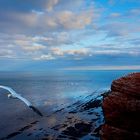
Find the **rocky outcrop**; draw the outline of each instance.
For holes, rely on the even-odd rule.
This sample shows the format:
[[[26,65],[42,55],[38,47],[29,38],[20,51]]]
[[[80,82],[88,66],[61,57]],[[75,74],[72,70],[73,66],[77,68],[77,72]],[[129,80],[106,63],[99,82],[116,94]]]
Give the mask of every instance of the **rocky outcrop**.
[[[133,73],[121,78],[116,80],[112,82],[111,89],[110,93],[105,97],[104,98],[102,106],[104,114],[105,119],[105,123],[102,127],[101,132],[101,139],[104,140],[132,140],[130,139],[136,140],[140,139],[140,73]]]

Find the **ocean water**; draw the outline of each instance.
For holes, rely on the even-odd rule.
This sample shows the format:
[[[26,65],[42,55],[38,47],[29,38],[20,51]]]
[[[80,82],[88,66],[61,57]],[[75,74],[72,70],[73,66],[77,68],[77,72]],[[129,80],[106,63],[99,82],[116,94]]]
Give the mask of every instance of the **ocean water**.
[[[43,114],[45,116],[51,115],[55,111],[59,109],[64,108],[74,103],[78,100],[83,100],[89,95],[96,93],[95,97],[107,90],[109,90],[111,85],[112,81],[120,77],[136,71],[129,70],[125,71],[118,71],[112,70],[114,71],[63,71],[41,72],[0,72],[0,85],[4,85],[13,88],[16,92],[20,94],[34,104]],[[41,121],[38,115],[36,114],[23,103],[16,99],[8,99],[6,95],[7,91],[0,89],[0,138],[4,137],[13,132],[25,126],[31,122],[36,120],[40,120],[40,124],[42,122],[42,124],[46,123],[47,119],[44,121]],[[21,137],[24,139],[26,137]],[[39,126],[42,127],[42,125]]]
[[[137,72],[129,70],[125,71],[116,71],[112,70],[114,71],[65,71],[43,72],[6,72],[0,73],[0,85],[4,85],[12,87],[13,89],[23,96],[28,99],[37,106],[44,106],[44,105],[57,107],[61,105],[61,104],[65,105],[69,103],[82,96],[86,96],[90,94],[95,91],[99,91],[104,90],[102,91],[109,89],[112,81],[120,77],[132,72]],[[2,101],[3,95],[1,94],[0,93],[1,103]],[[4,92],[6,91],[2,91],[0,92]]]

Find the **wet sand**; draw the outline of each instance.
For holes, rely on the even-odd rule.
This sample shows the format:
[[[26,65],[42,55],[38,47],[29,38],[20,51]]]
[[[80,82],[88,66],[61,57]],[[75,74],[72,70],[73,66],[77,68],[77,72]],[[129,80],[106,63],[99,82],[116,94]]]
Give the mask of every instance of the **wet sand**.
[[[3,107],[3,109],[7,109],[2,111],[6,113],[1,112],[0,123],[0,140],[4,140],[8,139],[13,140],[34,140],[51,140],[58,139],[56,140],[69,139],[83,139],[81,140],[88,139],[99,140],[99,131],[100,127],[103,122],[103,117],[101,105],[102,100],[102,96],[101,95],[95,98],[95,94],[92,94],[88,96],[83,98],[78,99],[78,97],[76,102],[68,106],[57,109],[53,112],[49,111],[52,109],[39,108],[45,116],[41,117],[40,117],[35,114],[21,103],[18,100],[18,106],[15,110],[15,101],[11,100],[9,104],[11,103],[10,108],[14,110],[12,111],[8,111],[8,106]],[[5,104],[10,101],[8,101],[5,97],[2,97],[5,102],[6,103],[0,103],[0,105]],[[10,112],[8,116],[7,117],[8,112]],[[15,113],[18,112],[18,114]]]

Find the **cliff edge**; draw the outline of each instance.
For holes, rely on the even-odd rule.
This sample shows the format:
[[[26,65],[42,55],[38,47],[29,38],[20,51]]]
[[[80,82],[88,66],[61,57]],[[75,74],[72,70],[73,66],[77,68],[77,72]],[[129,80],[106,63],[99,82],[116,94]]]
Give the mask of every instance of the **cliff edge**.
[[[140,73],[133,73],[126,76],[116,80],[112,82],[111,89],[110,93],[105,97],[104,97],[102,105],[103,110],[105,119],[105,124],[102,126],[100,134],[101,134],[101,140],[136,140],[140,139]]]

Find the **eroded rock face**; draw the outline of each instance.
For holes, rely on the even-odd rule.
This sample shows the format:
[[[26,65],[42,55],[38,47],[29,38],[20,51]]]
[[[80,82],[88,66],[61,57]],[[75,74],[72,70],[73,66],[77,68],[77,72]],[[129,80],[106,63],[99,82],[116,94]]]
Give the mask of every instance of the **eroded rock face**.
[[[140,73],[134,73],[124,77],[123,77],[117,80],[113,81],[111,86],[111,90],[110,94],[106,97],[104,98],[102,106],[103,108],[105,119],[105,123],[102,127],[101,132],[101,139],[104,140],[127,140],[131,139],[136,140],[140,139]]]
[[[133,97],[133,96],[139,98],[140,100],[140,73],[135,73],[131,74],[125,77],[123,77],[114,81],[113,82],[111,86],[111,90],[117,92],[123,93],[129,95]]]

